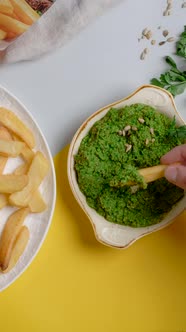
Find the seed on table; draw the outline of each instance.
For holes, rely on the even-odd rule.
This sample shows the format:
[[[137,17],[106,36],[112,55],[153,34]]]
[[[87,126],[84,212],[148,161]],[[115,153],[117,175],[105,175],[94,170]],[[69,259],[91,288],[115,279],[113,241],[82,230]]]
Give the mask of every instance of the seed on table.
[[[169,31],[168,30],[164,30],[162,33],[164,37],[167,37],[169,33]]]
[[[152,35],[152,31],[150,29],[145,36],[148,40],[151,39]]]
[[[170,4],[172,3],[168,4],[167,9],[168,10],[172,9],[172,4]]]
[[[137,127],[133,126],[132,125],[132,130],[135,131],[139,130],[138,129]]]
[[[167,40],[167,42],[174,42],[175,40],[175,38],[173,37],[169,37]]]
[[[182,5],[182,8],[186,8],[186,3],[185,1]]]
[[[146,35],[148,32],[149,31],[148,28],[146,28],[142,31],[142,35],[145,36],[146,36]]]
[[[159,44],[159,46],[161,46],[165,44],[167,42],[165,41],[161,41]]]
[[[150,132],[153,136],[154,134],[154,128],[150,128]]]
[[[149,49],[147,48],[145,48],[144,51],[145,54],[148,54],[149,53]]]
[[[124,129],[126,132],[130,130],[131,128],[130,124],[129,126],[128,124]]]
[[[145,55],[144,51],[143,51],[140,56],[140,59],[143,60],[144,60],[146,55]]]
[[[142,124],[144,124],[145,120],[142,118],[138,118],[138,121]]]
[[[163,13],[163,16],[169,16],[170,15],[170,11],[166,9]]]
[[[155,45],[156,44],[156,40],[152,40],[151,43],[151,45]]]

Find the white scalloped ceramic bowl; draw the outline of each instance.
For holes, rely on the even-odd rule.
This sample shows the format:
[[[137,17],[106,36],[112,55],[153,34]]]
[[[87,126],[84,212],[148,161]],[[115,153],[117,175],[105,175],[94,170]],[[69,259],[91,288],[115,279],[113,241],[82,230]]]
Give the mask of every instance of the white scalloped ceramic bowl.
[[[109,222],[99,214],[86,203],[86,198],[80,190],[78,185],[74,168],[74,157],[77,153],[81,142],[94,123],[104,117],[105,115],[111,107],[115,107],[119,108],[136,103],[143,103],[155,107],[159,112],[163,113],[172,118],[174,115],[176,118],[177,125],[183,125],[184,123],[176,108],[172,95],[165,90],[151,85],[147,85],[141,87],[129,96],[119,101],[105,107],[95,113],[85,121],[76,133],[71,143],[68,158],[68,176],[70,185],[73,193],[77,201],[88,217],[93,227],[97,240],[109,246],[119,248],[126,248],[138,239],[144,236],[167,226],[179,215],[183,212],[186,206],[186,193],[182,200],[179,201],[165,217],[160,223],[151,226],[139,228],[134,228],[127,226],[119,225]]]

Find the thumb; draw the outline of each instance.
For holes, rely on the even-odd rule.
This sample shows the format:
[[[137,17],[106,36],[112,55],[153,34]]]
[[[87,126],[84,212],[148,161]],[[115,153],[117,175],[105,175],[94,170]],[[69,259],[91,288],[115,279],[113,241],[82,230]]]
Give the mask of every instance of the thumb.
[[[186,166],[182,165],[178,165],[176,166],[168,166],[165,171],[165,176],[169,182],[173,183],[174,184],[183,189],[186,189]]]

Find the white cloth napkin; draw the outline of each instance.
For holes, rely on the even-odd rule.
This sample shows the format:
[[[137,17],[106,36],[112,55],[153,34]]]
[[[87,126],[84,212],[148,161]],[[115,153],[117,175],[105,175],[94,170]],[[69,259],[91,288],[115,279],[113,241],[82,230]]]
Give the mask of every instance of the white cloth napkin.
[[[57,0],[47,12],[25,33],[8,46],[2,58],[2,61],[7,63],[16,62],[23,60],[30,60],[64,45],[86,26],[95,18],[103,13],[106,9],[119,3],[122,0]]]

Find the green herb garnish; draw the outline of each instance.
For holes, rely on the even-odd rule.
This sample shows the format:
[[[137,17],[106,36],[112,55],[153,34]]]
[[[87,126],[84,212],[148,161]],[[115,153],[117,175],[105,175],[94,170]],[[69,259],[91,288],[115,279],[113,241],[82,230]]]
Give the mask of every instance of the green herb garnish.
[[[183,72],[179,70],[175,62],[171,57],[167,56],[165,59],[167,63],[171,67],[169,71],[166,71],[163,75],[162,73],[159,79],[154,78],[151,80],[151,84],[164,88],[168,91],[174,96],[178,95],[183,93],[186,88],[186,71],[183,71]]]
[[[151,79],[151,84],[158,86],[167,90],[174,96],[180,95],[181,94],[185,91],[186,87],[186,71],[182,71],[178,69],[176,62],[169,56],[166,56],[165,59],[167,63],[171,68],[163,74],[162,73],[159,79],[155,78]],[[186,27],[185,25],[183,33],[181,34],[180,39],[177,43],[176,48],[177,46],[176,53],[176,54],[186,59]]]
[[[176,54],[179,56],[186,58],[186,26],[184,26],[184,30],[180,37],[180,39],[177,43],[177,50]]]
[[[169,129],[168,130],[168,135],[166,136],[172,137],[176,137],[181,140],[182,140],[186,139],[186,125],[180,126],[181,127],[176,127],[176,122],[175,115],[174,117],[171,124],[170,125]]]

